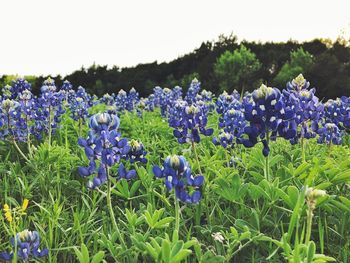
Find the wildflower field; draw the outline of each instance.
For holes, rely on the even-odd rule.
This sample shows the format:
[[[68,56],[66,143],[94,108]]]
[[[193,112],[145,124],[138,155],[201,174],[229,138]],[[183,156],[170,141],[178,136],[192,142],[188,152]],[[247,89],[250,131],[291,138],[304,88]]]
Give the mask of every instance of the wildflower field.
[[[43,83],[40,94],[34,95],[28,82],[21,78],[2,88],[0,104],[0,262],[79,262],[83,263],[118,262],[350,262],[350,138],[350,100],[348,96],[326,101],[318,98],[316,89],[300,75],[278,89],[262,85],[250,93],[240,94],[236,91],[215,96],[201,87],[200,82],[194,79],[189,87],[155,88],[153,94],[141,99],[135,89],[98,97],[88,94],[83,87],[74,87],[67,81],[57,87],[51,78]]]

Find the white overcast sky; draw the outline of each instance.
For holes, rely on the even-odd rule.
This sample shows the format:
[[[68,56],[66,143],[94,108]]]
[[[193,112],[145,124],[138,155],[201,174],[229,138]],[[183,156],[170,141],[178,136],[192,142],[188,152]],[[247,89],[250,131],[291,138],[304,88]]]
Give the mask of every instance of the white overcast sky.
[[[289,39],[308,40],[318,37],[335,39],[344,28],[349,28],[350,18],[350,0],[253,0],[212,0],[122,0],[100,0],[96,1],[82,0],[0,0],[0,74],[17,74],[21,75],[36,74],[68,74],[84,65],[89,66],[94,62],[105,65],[131,66],[140,63],[169,61],[190,52],[204,41],[217,39],[220,34],[229,35],[232,31],[241,40],[284,41]]]

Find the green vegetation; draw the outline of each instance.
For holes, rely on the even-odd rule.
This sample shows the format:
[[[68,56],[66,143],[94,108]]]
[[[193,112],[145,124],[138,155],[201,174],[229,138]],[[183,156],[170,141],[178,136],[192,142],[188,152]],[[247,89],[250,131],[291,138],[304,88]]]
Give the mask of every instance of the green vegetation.
[[[150,262],[323,262],[335,259],[339,262],[350,262],[350,161],[349,136],[345,140],[344,145],[328,147],[311,140],[305,145],[306,159],[303,163],[300,145],[291,145],[284,140],[272,141],[269,166],[270,180],[264,178],[265,161],[261,150],[262,144],[248,150],[240,145],[228,154],[223,147],[214,146],[210,137],[205,137],[197,146],[199,161],[198,163],[189,145],[178,143],[167,123],[160,116],[159,111],[143,113],[142,119],[133,113],[122,113],[120,128],[123,137],[142,141],[147,151],[148,165],[135,165],[138,176],[133,181],[119,180],[111,192],[112,204],[118,226],[125,241],[124,249],[113,228],[105,198],[106,184],[98,191],[87,190],[86,181],[78,175],[77,168],[87,162],[83,149],[77,145],[79,126],[66,113],[63,117],[60,128],[55,135],[50,149],[47,143],[35,144],[35,154],[26,162],[11,145],[0,142],[0,201],[2,205],[8,204],[10,208],[21,207],[24,198],[30,199],[24,215],[14,217],[12,223],[8,223],[4,210],[0,214],[0,251],[10,250],[11,246],[8,242],[14,229],[37,229],[40,233],[42,246],[49,249],[49,256],[44,260],[52,262]],[[180,210],[176,210],[173,192],[167,193],[163,181],[155,179],[151,169],[154,164],[161,165],[164,158],[171,154],[183,154],[190,163],[194,174],[199,174],[201,169],[206,181],[200,208],[196,205],[180,204]],[[216,129],[218,114],[211,114],[208,126]],[[237,157],[236,167],[226,166],[232,156]],[[179,211],[179,226],[176,232],[176,218]],[[83,131],[84,138],[88,129],[85,125]],[[19,145],[26,154],[24,145]]]

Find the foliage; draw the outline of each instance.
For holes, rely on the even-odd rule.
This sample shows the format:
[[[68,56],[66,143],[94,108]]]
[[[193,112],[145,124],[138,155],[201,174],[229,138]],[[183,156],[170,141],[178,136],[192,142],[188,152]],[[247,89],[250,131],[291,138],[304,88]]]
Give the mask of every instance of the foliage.
[[[308,52],[303,50],[303,48],[299,48],[295,51],[291,51],[290,54],[290,61],[286,62],[282,67],[275,78],[274,78],[273,82],[279,86],[281,86],[285,83],[286,83],[295,76],[302,73],[308,75],[309,71],[312,66],[314,62],[313,56]]]
[[[263,85],[240,100],[238,93],[223,93],[217,98],[200,88],[198,80],[192,82],[186,95],[179,89],[156,88],[151,96],[141,99],[135,91],[86,100],[87,113],[80,116],[80,123],[72,112],[79,96],[73,91],[71,99],[58,101],[64,111],[55,124],[55,132],[36,138],[29,132],[29,140],[17,140],[16,133],[4,133],[0,149],[0,250],[3,260],[11,259],[11,255],[50,262],[325,262],[336,261],[348,263],[350,247],[350,174],[349,97],[344,97],[326,102],[319,101],[306,80],[301,75],[289,82],[286,90],[282,91]],[[1,121],[1,130],[16,131],[17,127],[11,120],[18,115],[17,107],[2,96],[0,117],[4,120],[10,116],[10,123]],[[204,128],[211,131],[188,143],[179,143],[172,126],[178,127],[179,122],[182,130]],[[79,171],[85,175],[99,175],[104,180],[90,189],[86,185],[89,179],[79,176]],[[233,137],[233,141],[223,143],[220,129]],[[52,96],[68,95],[61,90],[52,91]],[[249,148],[244,147],[241,137],[250,141]],[[206,112],[197,116],[188,114],[198,113],[195,107]],[[35,116],[28,123],[29,127],[35,124]],[[213,142],[214,137],[220,138],[216,146]],[[175,104],[186,112],[176,110]],[[95,169],[85,170],[87,164]]]
[[[217,61],[214,65],[214,69],[215,75],[219,81],[221,91],[233,91],[233,89],[237,89],[242,91],[242,95],[246,89],[254,83],[256,73],[261,69],[261,65],[255,54],[253,53],[243,45],[241,45],[239,50],[235,50],[234,52],[227,51],[220,56]]]

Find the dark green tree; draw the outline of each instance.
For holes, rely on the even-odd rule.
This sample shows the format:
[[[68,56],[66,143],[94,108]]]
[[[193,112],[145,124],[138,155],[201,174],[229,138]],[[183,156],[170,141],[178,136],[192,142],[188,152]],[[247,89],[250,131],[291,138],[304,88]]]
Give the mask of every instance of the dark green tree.
[[[221,90],[231,91],[234,89],[241,90],[242,95],[246,89],[255,82],[257,74],[261,67],[261,63],[259,61],[256,57],[257,56],[242,44],[241,47],[233,52],[227,51],[222,54],[214,65],[214,71],[215,75],[218,80],[219,84]]]
[[[300,74],[308,75],[308,73],[310,69],[314,62],[313,56],[302,48],[299,48],[295,51],[291,51],[290,54],[290,61],[288,61],[283,65],[281,69],[276,76],[273,81],[274,84],[282,87],[286,85],[286,83],[292,79],[296,76]]]

